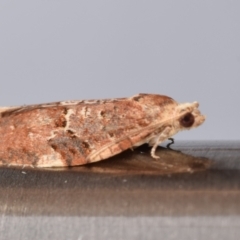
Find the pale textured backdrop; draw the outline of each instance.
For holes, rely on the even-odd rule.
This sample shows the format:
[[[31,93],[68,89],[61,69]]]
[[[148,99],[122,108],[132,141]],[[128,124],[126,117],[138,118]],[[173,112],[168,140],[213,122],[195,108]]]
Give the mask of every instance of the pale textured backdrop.
[[[0,105],[19,105],[72,99],[125,97],[140,93],[156,93],[168,95],[181,102],[199,100],[202,112],[207,115],[207,121],[203,126],[195,130],[177,135],[176,139],[239,139],[240,99],[240,4],[240,0],[185,1],[132,0],[110,1],[103,0],[81,1],[77,0],[39,1],[24,0],[18,1],[12,1],[2,0],[0,4]]]

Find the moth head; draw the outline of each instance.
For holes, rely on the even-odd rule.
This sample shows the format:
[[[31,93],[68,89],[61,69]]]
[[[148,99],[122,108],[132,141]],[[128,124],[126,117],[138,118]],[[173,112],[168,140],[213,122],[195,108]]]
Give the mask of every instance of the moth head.
[[[175,121],[175,128],[179,130],[189,129],[200,126],[205,120],[205,116],[201,114],[201,113],[198,108],[199,106],[200,105],[196,102],[192,102],[194,103],[189,103],[179,104],[177,110]]]

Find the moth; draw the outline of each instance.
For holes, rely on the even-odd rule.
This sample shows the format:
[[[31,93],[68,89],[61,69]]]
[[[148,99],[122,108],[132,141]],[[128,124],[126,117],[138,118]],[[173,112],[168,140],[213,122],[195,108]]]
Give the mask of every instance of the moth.
[[[103,160],[120,153],[130,148],[134,148],[146,143],[152,146],[150,155],[154,158],[160,158],[154,153],[158,145],[178,132],[182,130],[187,130],[199,126],[204,122],[205,118],[198,109],[199,105],[197,102],[180,104],[168,96],[151,94],[139,94],[129,98],[123,98],[100,100],[66,101],[45,104],[16,107],[0,107],[0,165],[15,166],[50,167],[58,167],[82,165]]]

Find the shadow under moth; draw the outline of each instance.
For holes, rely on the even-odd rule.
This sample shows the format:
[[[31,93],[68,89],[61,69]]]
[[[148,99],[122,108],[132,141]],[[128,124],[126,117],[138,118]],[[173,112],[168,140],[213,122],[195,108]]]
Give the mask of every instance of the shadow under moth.
[[[4,107],[0,108],[0,165],[14,166],[51,167],[60,167],[81,165],[103,160],[115,155],[127,149],[136,147],[146,143],[152,146],[150,155],[154,158],[159,158],[155,153],[157,146],[181,130],[194,128],[200,125],[204,122],[205,118],[198,109],[199,104],[197,102],[180,104],[171,98],[167,96],[151,94],[139,94],[129,98],[123,98],[100,100],[66,101],[45,104],[16,107]]]

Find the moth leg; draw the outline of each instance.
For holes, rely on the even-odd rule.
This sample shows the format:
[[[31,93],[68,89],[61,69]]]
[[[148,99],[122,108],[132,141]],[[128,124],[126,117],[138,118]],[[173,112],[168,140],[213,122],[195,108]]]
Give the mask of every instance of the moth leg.
[[[168,138],[168,140],[172,141],[166,145],[168,146],[165,146],[169,149],[171,149],[171,147],[170,146],[175,143],[174,140],[174,138]]]
[[[151,156],[155,159],[161,158],[155,154],[156,149],[160,143],[167,139],[171,130],[171,127],[167,126],[169,127],[167,127],[160,133],[153,146],[151,150]]]

